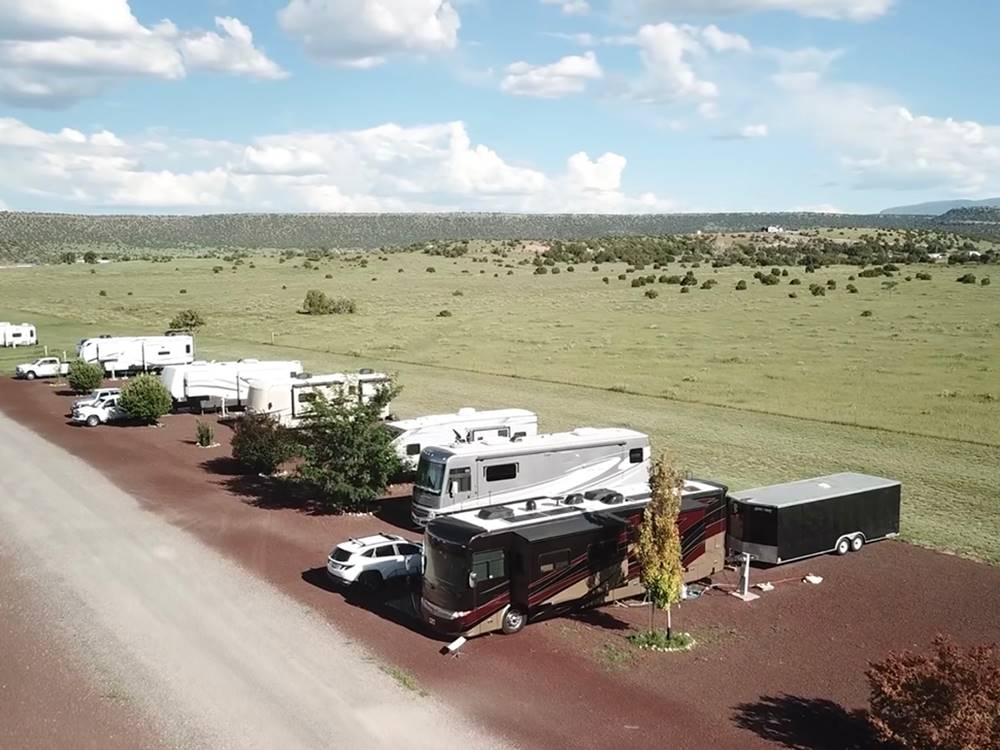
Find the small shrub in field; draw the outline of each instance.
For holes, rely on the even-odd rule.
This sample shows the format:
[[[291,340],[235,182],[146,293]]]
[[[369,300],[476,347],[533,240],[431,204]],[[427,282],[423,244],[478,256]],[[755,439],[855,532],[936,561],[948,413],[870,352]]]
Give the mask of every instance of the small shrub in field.
[[[180,295],[181,294],[186,294],[187,292],[186,288],[183,288],[179,290]]]
[[[288,286],[283,284],[281,287],[282,290],[286,290]]]
[[[224,270],[223,266],[221,266],[215,265],[217,266],[213,266],[212,271],[216,274],[220,273]]]
[[[545,265],[535,267],[533,274],[536,275],[544,275],[548,273],[548,269]]]
[[[848,277],[848,281],[854,281],[856,280],[856,276],[855,275],[851,275]]]
[[[435,267],[431,266],[425,269],[425,272],[430,273],[435,273],[436,271]]]
[[[437,317],[451,317],[452,315],[451,311],[447,309],[443,309],[437,313]]]
[[[983,277],[980,282],[981,287],[982,286],[989,286],[991,282],[989,277]]]
[[[849,293],[854,294],[858,293],[858,291],[857,287],[853,284],[848,284],[846,287],[846,291]]]
[[[88,251],[84,253],[83,258],[84,262],[88,264],[96,264],[98,260],[98,257],[96,253],[92,251]]]
[[[107,296],[107,292],[104,290],[100,290],[99,292],[99,296],[101,297],[105,297]]]
[[[835,290],[837,286],[837,282],[833,279],[829,279],[826,283],[827,287],[832,290]]]
[[[553,268],[552,266],[551,272],[553,275],[558,274],[560,273],[560,269],[558,266],[554,266]]]
[[[788,297],[792,299],[796,299],[798,296],[796,292],[790,292],[788,295]]]
[[[736,290],[746,290],[747,288],[747,284],[745,280],[742,280],[738,281],[735,287]]]
[[[210,423],[200,420],[196,420],[196,443],[202,447],[208,447],[214,444],[214,430]]]
[[[332,279],[333,277],[333,275],[329,273],[328,273],[323,277],[326,279]]]
[[[201,314],[192,309],[187,309],[179,312],[172,318],[169,324],[169,329],[176,330],[192,331],[205,325],[205,321]]]
[[[464,296],[464,294],[462,290],[455,290],[452,292],[452,296],[458,297],[463,296]]]
[[[598,272],[600,269],[600,267],[596,265],[592,266],[592,271],[594,272]]]
[[[575,272],[575,267],[571,265],[566,268],[567,273],[568,272]]]
[[[781,274],[782,277],[788,277],[789,275],[788,270],[786,269],[782,269]]]
[[[694,286],[698,284],[698,281],[693,272],[694,271],[688,271],[684,277],[681,280],[680,284],[683,286]]]
[[[904,281],[906,281],[908,282],[912,280],[912,277],[910,276],[906,276],[905,278],[904,276]]]
[[[691,287],[689,286],[682,286],[680,290],[681,293],[690,293]]]
[[[657,290],[653,289],[647,289],[644,294],[647,298],[651,299],[655,299],[659,294]]]
[[[128,291],[130,292],[127,292],[127,296],[133,296],[133,292],[132,291]]]
[[[872,317],[873,315],[873,311],[871,310],[865,310],[860,313],[861,317]]]
[[[781,269],[775,267],[771,269],[770,274],[776,277],[780,277],[781,275]]]
[[[627,275],[623,273],[617,276],[618,280],[622,280],[623,281],[627,279]]]
[[[801,280],[798,278],[793,278],[789,281],[789,285],[796,286],[801,284]]]
[[[709,290],[713,288],[717,283],[714,279],[711,279],[706,281],[699,287],[704,290]]]
[[[608,284],[611,282],[610,281],[609,277],[605,276],[603,278],[602,276],[602,281],[604,284]]]
[[[264,414],[245,414],[236,422],[232,442],[232,455],[235,460],[255,473],[273,474],[280,465],[295,455],[296,449],[290,432],[279,424],[269,416]]]
[[[131,416],[148,424],[156,424],[160,417],[170,412],[172,405],[172,398],[158,377],[147,373],[137,376],[123,385],[119,399],[119,406]]]
[[[300,312],[311,315],[328,314],[352,314],[356,312],[357,306],[353,300],[346,298],[330,298],[320,290],[308,290]]]
[[[96,270],[94,269],[90,269],[90,273],[92,274],[96,274]]]
[[[826,292],[825,288],[821,285],[817,284],[811,284],[810,287],[810,291],[813,296],[825,296]]]
[[[779,276],[768,274],[764,275],[761,275],[759,279],[762,285],[776,285],[780,283],[780,280]]]
[[[870,689],[869,720],[878,740],[906,750],[993,750],[1000,746],[1000,649],[995,645],[961,648],[942,635],[933,640],[933,652],[927,656],[906,652],[889,655],[885,660],[871,664],[866,673]]]
[[[928,281],[932,280],[931,274],[926,272],[920,272],[916,273],[916,280]]]
[[[631,284],[631,288],[638,288],[646,285],[645,277],[640,277],[632,279]]]
[[[71,389],[78,394],[87,393],[99,387],[103,380],[103,369],[101,365],[94,363],[88,363],[80,358],[70,363],[68,375],[68,382]]]
[[[895,265],[890,263],[883,266],[883,273],[891,273],[898,272],[899,268]]]

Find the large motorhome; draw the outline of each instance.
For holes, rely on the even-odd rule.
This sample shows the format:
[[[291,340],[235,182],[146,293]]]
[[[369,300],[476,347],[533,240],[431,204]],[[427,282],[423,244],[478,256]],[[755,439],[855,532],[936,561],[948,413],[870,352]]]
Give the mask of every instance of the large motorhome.
[[[426,526],[424,539],[425,565],[420,613],[427,624],[442,634],[471,636],[498,630],[514,634],[530,620],[642,594],[635,550],[642,513],[649,500],[648,493],[630,496],[603,489],[586,493],[524,501],[436,517]],[[679,518],[685,582],[700,580],[724,568],[726,486],[702,480],[685,481]]]
[[[621,428],[579,428],[570,432],[536,435],[517,440],[482,442],[425,448],[421,453],[412,495],[411,516],[416,524],[423,525],[438,515],[523,500],[571,494],[601,488],[640,498],[647,497],[650,451],[648,437],[643,433]]]
[[[393,443],[407,470],[415,470],[423,447],[475,442],[486,440],[519,439],[537,434],[537,414],[523,409],[501,409],[480,411],[473,408],[461,408],[456,413],[429,415],[390,422],[386,425],[395,436]]]
[[[285,380],[303,372],[300,361],[262,361],[255,359],[243,359],[236,361],[212,362],[200,361],[185,365],[172,365],[163,368],[160,377],[176,405],[200,405],[204,407],[240,406],[246,403],[250,380]]]
[[[0,322],[0,347],[7,347],[30,346],[37,344],[37,336],[35,327],[29,323],[16,324],[8,322]]]
[[[194,362],[194,342],[192,336],[185,334],[169,334],[161,336],[148,336],[120,337],[104,336],[80,340],[77,349],[77,356],[85,361],[102,365],[106,373],[112,375],[162,370],[165,366],[188,364]]]
[[[247,413],[267,414],[285,427],[300,427],[304,418],[311,412],[311,403],[320,395],[331,400],[342,398],[355,400],[359,403],[368,402],[381,388],[391,381],[386,374],[363,370],[357,373],[338,373],[314,376],[310,375],[279,380],[250,380],[246,403]],[[383,418],[388,417],[388,407],[386,407]]]

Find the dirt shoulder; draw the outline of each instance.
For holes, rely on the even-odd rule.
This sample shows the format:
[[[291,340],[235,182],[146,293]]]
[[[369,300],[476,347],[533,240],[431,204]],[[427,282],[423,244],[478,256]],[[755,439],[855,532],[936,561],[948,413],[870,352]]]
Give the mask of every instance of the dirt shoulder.
[[[303,512],[289,498],[258,479],[243,476],[228,458],[228,428],[216,427],[220,448],[204,450],[193,445],[194,416],[166,417],[163,428],[74,428],[64,421],[68,400],[49,385],[0,381],[0,410],[84,459],[158,515],[184,529],[312,611],[388,665],[404,670],[432,695],[488,729],[526,747],[602,748],[627,741],[631,748],[687,748],[808,746],[808,732],[858,732],[854,711],[864,705],[867,693],[863,672],[867,662],[897,648],[924,648],[937,631],[969,643],[1000,638],[1000,573],[998,569],[895,542],[879,543],[846,558],[822,557],[754,576],[780,581],[775,590],[748,606],[718,591],[681,606],[678,621],[701,640],[698,649],[684,655],[649,654],[632,651],[624,637],[648,617],[638,608],[605,607],[570,618],[535,623],[516,637],[491,636],[470,641],[457,659],[438,655],[439,643],[428,637],[391,602],[358,602],[329,587],[321,569],[330,547],[347,537],[385,529],[416,536],[406,525],[406,498],[385,502],[376,516],[318,516]],[[825,577],[819,587],[800,583],[806,571]]]

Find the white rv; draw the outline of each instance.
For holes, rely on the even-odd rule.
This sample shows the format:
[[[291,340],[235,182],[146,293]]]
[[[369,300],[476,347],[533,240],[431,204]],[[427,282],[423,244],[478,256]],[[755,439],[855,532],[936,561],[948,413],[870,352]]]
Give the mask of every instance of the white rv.
[[[648,436],[636,431],[620,428],[579,428],[570,432],[546,434],[503,442],[480,442],[425,448],[421,454],[413,489],[411,517],[421,527],[436,516],[498,504],[595,492],[632,498],[648,497],[649,491],[650,450]]]
[[[146,371],[158,371],[169,365],[188,364],[194,362],[194,344],[192,336],[184,334],[172,334],[160,336],[116,337],[106,336],[81,340],[77,347],[77,356],[88,362],[101,364],[107,374],[113,374]]]
[[[0,322],[0,347],[7,347],[30,346],[37,344],[37,336],[35,327],[31,324],[27,323],[16,324],[8,322]]]
[[[456,443],[523,438],[537,434],[537,414],[521,409],[503,409],[479,411],[473,408],[462,408],[456,413],[430,415],[390,422],[386,425],[395,436],[393,443],[407,470],[415,470],[423,447],[449,445]]]
[[[236,361],[200,361],[184,365],[171,365],[163,368],[159,377],[177,405],[199,403],[203,406],[213,407],[243,405],[247,400],[250,380],[286,380],[301,373],[303,369],[300,361],[262,361],[255,359],[243,359]]]
[[[330,400],[341,398],[357,399],[358,403],[367,402],[383,386],[391,381],[386,374],[364,370],[358,373],[338,373],[314,376],[308,375],[280,380],[254,380],[250,382],[246,402],[247,413],[268,414],[284,427],[299,427],[304,417],[310,413],[312,403],[320,394]],[[388,417],[387,408],[382,417]]]

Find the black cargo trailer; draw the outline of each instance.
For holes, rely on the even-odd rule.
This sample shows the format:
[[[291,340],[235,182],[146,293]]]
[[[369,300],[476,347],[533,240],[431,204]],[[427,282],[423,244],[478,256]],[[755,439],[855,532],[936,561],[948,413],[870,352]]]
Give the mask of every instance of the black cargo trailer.
[[[895,536],[899,533],[901,485],[898,481],[856,473],[841,473],[832,475],[743,491],[730,494],[728,504],[727,548],[731,554],[749,553],[755,561],[778,564],[829,552],[845,553],[858,550],[866,543]]]

